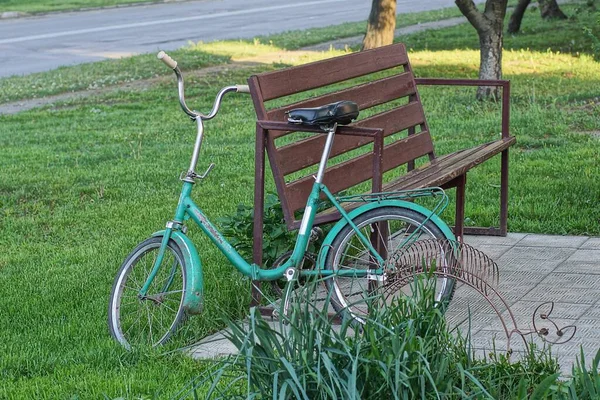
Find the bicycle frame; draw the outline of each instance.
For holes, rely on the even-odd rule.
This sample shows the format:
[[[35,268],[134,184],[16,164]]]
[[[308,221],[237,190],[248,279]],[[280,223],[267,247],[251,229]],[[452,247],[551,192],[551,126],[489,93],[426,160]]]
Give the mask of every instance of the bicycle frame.
[[[247,262],[223,236],[194,202],[190,196],[193,187],[192,183],[184,182],[183,187],[175,217],[175,223],[170,224],[162,233],[163,242],[153,269],[139,294],[144,297],[159,268],[168,242],[174,230],[180,230],[186,217],[191,218],[210,239],[238,271],[254,280],[274,280],[282,278],[287,268],[297,268],[303,258],[309,242],[310,235],[319,200],[320,193],[324,193],[341,214],[343,219],[355,229],[359,238],[371,252],[378,262],[378,268],[374,270],[340,271],[336,272],[326,269],[322,269],[318,271],[300,271],[300,275],[308,275],[319,274],[323,276],[335,275],[364,277],[368,274],[383,274],[384,259],[379,255],[369,240],[356,227],[344,209],[325,185],[316,182],[310,195],[300,229],[296,241],[292,255],[288,261],[276,269],[266,269]]]

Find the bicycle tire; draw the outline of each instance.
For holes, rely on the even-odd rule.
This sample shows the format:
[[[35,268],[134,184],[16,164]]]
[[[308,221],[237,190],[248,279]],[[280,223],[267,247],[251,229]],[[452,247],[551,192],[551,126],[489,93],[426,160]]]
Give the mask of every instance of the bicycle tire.
[[[386,259],[397,250],[394,245],[398,245],[401,237],[406,237],[406,232],[412,232],[417,228],[423,231],[416,240],[429,239],[449,239],[432,221],[427,219],[423,214],[401,206],[385,206],[367,211],[354,219],[353,223],[369,238],[371,233],[378,232],[375,224],[385,221],[390,232],[385,247],[388,253]],[[325,281],[329,291],[332,305],[336,312],[344,318],[351,318],[364,324],[369,313],[369,300],[377,295],[373,286],[385,286],[364,277],[345,277],[333,276]],[[369,252],[364,244],[357,239],[356,232],[347,224],[333,240],[326,259],[326,266],[337,272],[344,268],[373,268],[373,262],[369,260]],[[445,306],[450,302],[456,289],[456,280],[450,277],[440,277],[436,283],[436,302]],[[449,254],[443,258],[455,256]]]
[[[141,298],[137,295],[151,270],[162,241],[162,236],[150,238],[140,243],[128,256],[120,267],[112,287],[108,309],[108,324],[111,335],[119,343],[129,350],[133,347],[143,345],[155,347],[163,344],[170,339],[184,317],[183,302],[187,278],[184,257],[175,241],[170,240],[167,246],[162,264],[153,281],[145,298]],[[155,335],[153,327],[158,328]],[[171,268],[164,268],[170,264]]]

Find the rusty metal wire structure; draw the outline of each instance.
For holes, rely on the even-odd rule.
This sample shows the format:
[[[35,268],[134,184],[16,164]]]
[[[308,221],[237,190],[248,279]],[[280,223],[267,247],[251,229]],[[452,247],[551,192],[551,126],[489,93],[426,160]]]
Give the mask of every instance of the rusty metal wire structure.
[[[405,279],[404,276],[411,276],[427,272],[435,273],[439,276],[455,278],[473,287],[486,296],[496,289],[499,279],[499,272],[497,264],[484,253],[464,243],[449,240],[428,239],[415,242],[408,246],[403,247],[389,258],[385,268],[393,271],[395,278]]]
[[[510,341],[513,335],[520,336],[527,348],[526,336],[536,334],[544,341],[554,344],[562,344],[572,339],[576,331],[576,326],[570,325],[561,328],[550,318],[553,308],[553,302],[543,303],[536,308],[532,320],[533,330],[523,331],[519,329],[514,315],[509,305],[498,290],[499,276],[498,265],[487,255],[471,246],[461,242],[446,240],[428,239],[415,242],[400,249],[389,257],[385,267],[389,270],[384,286],[383,291],[389,295],[400,290],[420,275],[435,276],[439,278],[453,279],[467,285],[477,291],[490,305],[498,317],[507,338],[507,353],[511,353]],[[502,317],[505,310],[508,317]]]

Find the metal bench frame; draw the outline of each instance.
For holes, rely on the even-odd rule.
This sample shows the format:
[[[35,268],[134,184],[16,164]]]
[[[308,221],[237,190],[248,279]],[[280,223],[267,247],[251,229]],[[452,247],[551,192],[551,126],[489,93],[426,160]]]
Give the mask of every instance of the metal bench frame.
[[[489,80],[414,78],[404,44],[399,43],[388,46],[252,76],[248,80],[257,117],[256,134],[254,210],[264,210],[266,158],[268,157],[288,229],[296,229],[300,224],[293,214],[304,206],[313,181],[310,175],[289,182],[285,177],[318,163],[324,137],[318,135],[281,146],[275,140],[291,133],[307,129],[292,128],[284,122],[286,111],[295,108],[318,106],[340,100],[354,101],[363,110],[402,98],[407,99],[407,103],[360,120],[348,128],[342,128],[334,143],[332,157],[357,149],[375,141],[374,150],[327,168],[324,181],[333,193],[341,191],[371,179],[373,191],[385,191],[437,186],[444,188],[456,188],[455,234],[460,238],[466,233],[506,236],[508,211],[508,148],[515,143],[515,138],[509,134],[509,111],[510,83],[506,80]],[[441,156],[436,156],[417,88],[422,85],[480,86],[502,86],[501,138],[472,148]],[[469,170],[497,154],[501,154],[500,219],[498,227],[463,227],[464,214],[466,175]],[[289,104],[268,108],[267,102],[315,89],[387,70],[398,69],[388,76]],[[343,135],[344,129],[351,129],[372,128],[382,130],[384,137],[406,131],[406,136],[384,145],[382,149],[373,135]],[[255,211],[253,262],[262,265],[263,214]],[[406,173],[382,185],[383,173],[397,168],[406,164]],[[339,220],[339,213],[326,211],[316,216],[315,225]],[[255,281],[253,293],[253,304],[258,304],[260,295]],[[428,163],[415,168],[415,160],[427,157]]]

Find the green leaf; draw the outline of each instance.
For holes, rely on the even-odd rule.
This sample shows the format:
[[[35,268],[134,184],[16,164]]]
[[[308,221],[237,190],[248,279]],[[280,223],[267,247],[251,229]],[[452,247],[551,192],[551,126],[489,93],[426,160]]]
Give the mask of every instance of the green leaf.
[[[536,387],[531,396],[529,400],[543,400],[547,399],[546,395],[550,389],[551,386],[556,383],[556,381],[560,375],[560,373],[556,373],[548,376]]]

